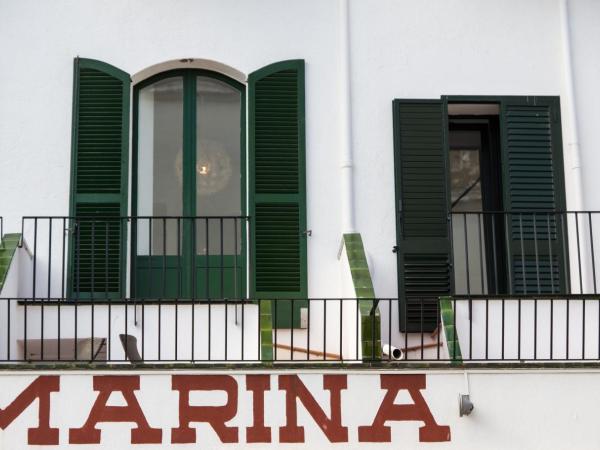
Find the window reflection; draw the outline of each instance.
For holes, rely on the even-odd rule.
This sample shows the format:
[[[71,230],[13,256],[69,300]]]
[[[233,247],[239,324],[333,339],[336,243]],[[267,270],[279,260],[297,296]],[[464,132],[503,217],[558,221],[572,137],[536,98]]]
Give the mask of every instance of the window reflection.
[[[138,197],[137,202],[138,216],[181,216],[183,212],[182,186],[183,112],[183,79],[179,77],[172,77],[157,82],[139,91],[138,124]],[[138,254],[143,255],[154,254],[176,255],[178,251],[177,236],[177,220],[147,220],[139,219],[138,224]]]

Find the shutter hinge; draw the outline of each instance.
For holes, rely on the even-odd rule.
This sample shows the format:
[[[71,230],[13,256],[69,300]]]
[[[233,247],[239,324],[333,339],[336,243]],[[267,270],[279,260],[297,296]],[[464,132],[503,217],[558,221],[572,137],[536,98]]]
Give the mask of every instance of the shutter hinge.
[[[398,253],[399,247],[398,249],[398,245],[394,245],[392,249],[392,253]]]
[[[76,222],[71,225],[73,226],[67,227],[65,229],[65,233],[68,234],[75,234],[77,231],[78,226],[78,222]]]
[[[310,236],[308,237],[312,236],[312,230],[310,229],[308,229],[304,231],[301,234],[301,236]]]

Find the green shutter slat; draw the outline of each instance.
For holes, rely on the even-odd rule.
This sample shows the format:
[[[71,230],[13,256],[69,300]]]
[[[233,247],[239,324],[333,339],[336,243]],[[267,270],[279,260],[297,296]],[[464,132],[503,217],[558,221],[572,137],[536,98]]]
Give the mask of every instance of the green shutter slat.
[[[563,277],[560,268],[560,258],[553,254],[552,258],[548,255],[538,255],[537,259],[533,255],[528,255],[524,260],[519,256],[515,256],[513,265],[514,269],[514,289],[516,293],[529,293],[550,294],[559,292],[560,288],[560,281]]]
[[[299,177],[300,133],[299,83],[300,71],[296,69],[287,69],[273,72],[256,80],[254,84],[254,127],[255,149],[255,190],[257,194],[274,192],[283,193],[298,194],[300,187]]]
[[[305,299],[307,294],[306,263],[306,239],[303,233],[306,228],[304,122],[304,61],[298,60],[276,63],[259,70],[249,76],[250,105],[249,110],[250,134],[251,203],[253,254],[253,280],[252,295],[262,299],[292,298]],[[295,301],[293,324],[291,318],[292,310],[290,305],[280,300],[277,304],[276,326],[281,327],[299,326],[299,309],[305,302]]]
[[[113,297],[121,295],[124,291],[123,280],[125,227],[119,218],[127,214],[127,175],[130,79],[127,74],[107,64],[97,61],[77,58],[75,62],[72,161],[71,204],[72,227],[75,231],[70,238],[70,256],[69,289],[72,296],[84,298],[92,295]]]
[[[560,216],[551,215],[550,220],[542,212],[534,219],[531,213],[538,211],[564,211],[565,207],[559,105],[558,98],[524,97],[504,100],[501,105],[503,129],[502,140],[504,199],[505,209],[517,212],[508,218],[511,242],[508,248],[512,289],[515,294],[555,293],[566,292],[568,281],[565,271],[565,243],[562,238],[566,232],[562,227]]]
[[[77,116],[77,175],[75,189],[76,193],[95,193],[100,191],[106,193],[121,193],[122,148],[123,132],[122,120],[124,103],[129,101],[123,97],[123,87],[124,81],[94,68],[79,67],[79,98]]]
[[[121,268],[121,242],[122,224],[119,218],[121,205],[118,203],[96,204],[77,203],[75,208],[76,222],[76,231],[74,239],[74,261],[73,288],[74,292],[103,294],[120,292],[121,286],[120,272]]]
[[[445,143],[445,107],[441,101],[397,100],[393,102],[395,174],[397,214],[398,281],[400,305],[400,331],[431,331],[436,328],[438,321],[438,298],[451,292],[450,243],[448,233],[447,157]]]

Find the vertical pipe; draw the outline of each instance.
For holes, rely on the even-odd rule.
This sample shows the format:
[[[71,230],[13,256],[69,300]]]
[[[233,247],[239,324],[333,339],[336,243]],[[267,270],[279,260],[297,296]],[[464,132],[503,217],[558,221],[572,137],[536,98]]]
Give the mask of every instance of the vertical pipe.
[[[563,72],[565,87],[565,101],[563,106],[569,125],[568,132],[566,136],[566,149],[570,159],[573,182],[573,206],[569,209],[578,210],[582,210],[585,204],[583,194],[579,139],[578,124],[576,109],[575,87],[573,77],[573,73],[571,49],[571,32],[569,16],[569,9],[568,0],[559,0],[561,21],[561,27],[563,62]]]
[[[583,174],[581,164],[581,151],[579,141],[579,130],[577,113],[576,96],[572,56],[571,31],[568,0],[559,0],[561,25],[561,38],[563,61],[564,95],[563,110],[567,119],[568,126],[564,139],[572,176],[571,186],[572,192],[570,210],[579,211],[586,209],[583,185]],[[591,289],[590,267],[586,260],[583,268],[580,267],[580,274],[583,278],[586,289]],[[583,248],[587,250],[589,246],[584,236]]]
[[[340,122],[340,155],[342,207],[342,233],[350,233],[355,231],[354,212],[353,171],[352,132],[350,70],[350,33],[349,0],[339,0],[339,72]]]

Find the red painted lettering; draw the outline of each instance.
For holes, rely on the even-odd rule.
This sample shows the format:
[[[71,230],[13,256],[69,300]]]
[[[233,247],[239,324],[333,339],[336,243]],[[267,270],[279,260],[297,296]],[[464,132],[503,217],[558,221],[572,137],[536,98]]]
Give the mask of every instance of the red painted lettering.
[[[38,428],[28,428],[28,445],[57,445],[59,442],[59,430],[56,428],[50,428],[49,422],[50,418],[50,396],[51,392],[59,392],[60,388],[59,376],[39,376],[24,390],[17,396],[15,400],[4,409],[0,409],[0,429],[4,429],[14,421],[36,398],[39,400],[38,411]]]
[[[247,443],[271,443],[271,428],[265,427],[264,420],[264,396],[266,391],[270,390],[270,375],[246,375],[246,389],[253,392],[253,426],[246,428],[246,439]]]
[[[437,442],[450,441],[450,428],[446,426],[441,426],[437,424],[427,404],[420,391],[426,387],[426,375],[397,375],[381,374],[380,379],[381,387],[387,391],[371,426],[360,426],[358,430],[360,442],[391,442],[391,428],[385,425],[385,421],[421,421],[426,424],[419,428],[419,442]],[[397,393],[403,389],[408,391],[414,403],[410,405],[399,405],[394,403]]]
[[[279,440],[283,443],[304,443],[304,428],[297,425],[297,408],[296,397],[300,400],[308,412],[326,436],[330,442],[348,442],[348,428],[341,425],[341,390],[347,389],[347,375],[323,375],[323,388],[330,391],[330,419],[326,415],[297,375],[279,375],[279,390],[286,390],[286,425],[279,428]]]
[[[100,422],[126,422],[135,423],[138,427],[131,430],[131,444],[162,443],[162,430],[150,427],[133,391],[139,390],[140,381],[138,376],[93,376],[93,389],[99,392],[96,400],[83,427],[79,428],[70,428],[69,433],[69,444],[99,444],[101,440],[101,431],[95,427]],[[126,406],[106,406],[112,392],[121,392],[127,404]]]
[[[179,427],[171,429],[171,443],[196,443],[196,430],[189,427],[190,422],[208,422],[223,443],[238,443],[238,428],[225,425],[225,423],[234,418],[237,412],[238,388],[236,380],[232,376],[222,375],[172,375],[172,389],[179,391]],[[222,406],[190,406],[189,401],[189,395],[192,390],[208,391],[221,390],[227,392],[227,403]]]

